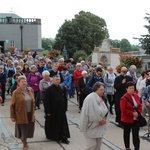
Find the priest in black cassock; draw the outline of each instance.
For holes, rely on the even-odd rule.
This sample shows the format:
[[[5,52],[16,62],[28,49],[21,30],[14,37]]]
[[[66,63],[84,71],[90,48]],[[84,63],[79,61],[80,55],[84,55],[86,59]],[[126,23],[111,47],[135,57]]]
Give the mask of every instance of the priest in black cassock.
[[[53,75],[53,84],[49,87],[47,89],[44,94],[44,105],[46,117],[45,124],[45,133],[47,138],[54,141],[61,142],[67,144],[69,144],[69,142],[68,138],[70,138],[70,134],[67,120],[66,113],[66,108],[65,104],[66,98],[65,92],[59,84],[60,84],[60,77],[59,75],[55,75],[54,77]]]
[[[126,93],[126,89],[125,85],[128,81],[132,81],[132,78],[130,76],[126,75],[128,70],[127,69],[126,67],[122,67],[121,70],[121,74],[115,78],[114,85],[115,90],[116,88],[115,97],[115,108],[116,118],[116,122],[118,122],[118,126],[121,127],[122,127],[121,121],[121,117],[120,102],[120,98]]]

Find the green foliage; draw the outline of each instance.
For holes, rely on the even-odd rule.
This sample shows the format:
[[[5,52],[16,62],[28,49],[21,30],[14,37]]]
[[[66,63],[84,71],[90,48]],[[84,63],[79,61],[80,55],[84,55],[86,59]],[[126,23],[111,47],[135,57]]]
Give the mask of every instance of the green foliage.
[[[42,38],[42,48],[46,50],[50,50],[53,46],[54,42],[54,40],[50,38]]]
[[[140,43],[141,44],[143,49],[147,51],[144,53],[149,54],[150,54],[150,14],[146,14],[146,17],[143,18],[146,19],[148,21],[148,25],[143,26],[148,30],[148,34],[145,35],[141,35],[141,38],[139,39]]]
[[[108,37],[108,32],[105,20],[89,12],[80,11],[78,15],[77,13],[74,18],[70,21],[71,20],[65,20],[65,21],[58,31],[58,33],[56,36],[55,41],[54,48],[62,50],[65,44],[69,57],[72,57],[73,53],[78,50],[83,49],[85,50],[87,54],[90,54],[93,50],[95,45],[96,46],[101,45],[102,42],[104,38]]]
[[[130,51],[139,51],[139,47],[134,45],[131,45]]]
[[[76,51],[73,56],[73,58],[75,61],[79,61],[78,60],[81,56],[83,60],[86,60],[87,56],[86,52],[83,50],[78,50],[80,51]]]
[[[47,58],[49,55],[49,50],[44,50],[43,53]]]
[[[120,48],[120,40],[115,39],[115,40],[110,39],[110,41],[112,48]]]
[[[122,39],[120,42],[121,53],[122,52],[129,52],[131,48],[131,46],[130,42],[126,39]]]

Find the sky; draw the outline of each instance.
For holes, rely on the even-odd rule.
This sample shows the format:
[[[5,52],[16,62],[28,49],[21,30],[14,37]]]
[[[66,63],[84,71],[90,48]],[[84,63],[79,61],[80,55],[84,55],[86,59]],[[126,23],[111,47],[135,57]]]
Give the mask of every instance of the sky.
[[[56,34],[57,34],[59,29],[65,20],[70,20],[74,18],[75,14],[78,14],[82,10],[86,12],[90,12],[104,19],[106,22],[109,33],[110,38],[114,40],[120,40],[124,38],[128,39],[132,44],[138,44],[138,40],[133,39],[133,37],[138,37],[139,39],[140,35],[147,34],[147,30],[143,26],[149,23],[144,19],[146,13],[150,13],[150,0],[45,0],[41,1],[35,0],[0,0],[0,13],[14,13],[23,18],[40,18],[42,22],[42,37],[49,38],[55,38]]]

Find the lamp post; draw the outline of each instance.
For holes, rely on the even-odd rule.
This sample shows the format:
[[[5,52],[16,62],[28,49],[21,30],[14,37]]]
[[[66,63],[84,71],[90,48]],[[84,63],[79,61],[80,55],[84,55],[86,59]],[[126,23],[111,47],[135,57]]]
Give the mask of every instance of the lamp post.
[[[3,48],[0,44],[0,51],[1,53],[1,48]]]
[[[23,27],[24,26],[20,25],[21,37],[21,53],[23,50]]]

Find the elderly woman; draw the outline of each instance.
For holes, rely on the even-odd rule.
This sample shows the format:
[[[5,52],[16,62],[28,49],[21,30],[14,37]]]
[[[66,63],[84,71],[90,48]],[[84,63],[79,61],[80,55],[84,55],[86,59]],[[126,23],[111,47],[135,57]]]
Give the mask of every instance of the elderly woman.
[[[85,98],[82,109],[80,127],[80,131],[83,132],[87,142],[87,146],[86,150],[101,150],[102,140],[104,135],[106,131],[106,118],[108,111],[108,109],[106,105],[107,100],[103,97],[104,91],[104,87],[103,83],[99,82],[96,82],[93,87],[93,92],[91,93]]]
[[[82,75],[83,76],[79,77],[78,82],[78,87],[79,101],[79,114],[82,108],[83,102],[86,96],[89,94],[85,87],[87,82],[89,78],[88,79],[87,71],[82,71],[81,75],[82,73]]]
[[[114,103],[115,99],[114,92],[115,94],[114,84],[114,80],[115,82],[116,75],[113,71],[113,68],[112,67],[108,67],[108,73],[106,73],[104,77],[105,91],[107,95],[108,100],[110,107],[109,106],[110,114],[114,115],[113,114],[113,112],[112,107]]]
[[[133,105],[138,109],[139,112],[143,111],[142,110],[142,105],[139,97],[138,94],[135,93],[135,83],[131,81],[130,81],[125,84],[127,92],[121,97],[120,103],[121,115],[121,119],[123,126],[123,133],[124,143],[126,150],[131,150],[130,147],[130,133],[132,130],[132,136],[134,148],[135,150],[139,150],[140,148],[140,142],[139,133],[140,127],[138,121],[138,114],[133,107]],[[130,104],[133,103],[133,104],[134,105]]]
[[[34,113],[34,108],[35,102],[34,97],[34,93],[32,89],[33,88],[27,87],[27,81],[25,76],[19,76],[18,79],[18,84],[19,86],[13,93],[10,106],[10,117],[13,122],[15,122],[15,137],[20,138],[23,144],[23,150],[27,150],[28,149],[27,138],[33,138],[34,132],[34,120],[35,122]]]
[[[43,78],[41,74],[36,70],[36,66],[34,65],[31,66],[31,71],[28,75],[27,81],[28,81],[29,86],[33,89],[36,103],[36,105],[35,110],[37,106],[38,109],[40,109],[40,94],[39,83],[42,78]]]
[[[44,70],[42,74],[43,78],[40,82],[39,85],[40,93],[41,101],[45,100],[44,99],[44,93],[47,88],[52,84],[52,78],[51,80],[49,71],[45,70],[45,72]]]
[[[137,78],[136,71],[137,67],[135,65],[131,65],[128,72],[127,71],[127,75],[131,76],[133,80],[134,83],[137,83]]]

